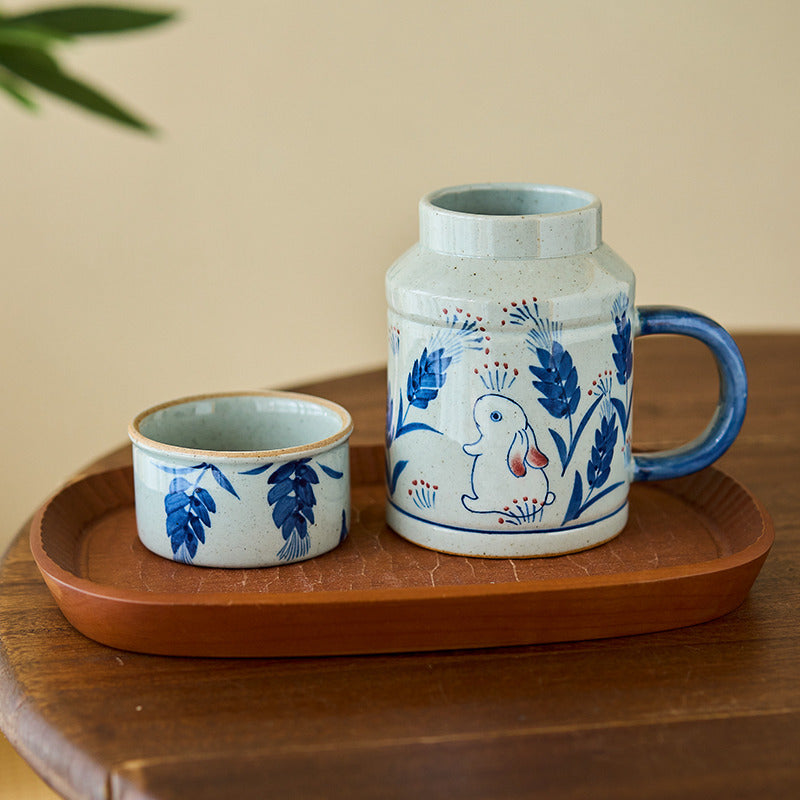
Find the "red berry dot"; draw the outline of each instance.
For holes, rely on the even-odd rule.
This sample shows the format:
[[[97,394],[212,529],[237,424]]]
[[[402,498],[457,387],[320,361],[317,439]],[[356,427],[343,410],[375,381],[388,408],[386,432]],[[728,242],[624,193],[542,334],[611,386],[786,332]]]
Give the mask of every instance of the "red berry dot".
[[[504,508],[505,511],[508,511],[509,509],[508,505],[507,507],[506,505]]]
[[[482,366],[484,366],[484,368],[488,369],[488,363],[486,363]]]
[[[533,302],[537,302],[537,297],[534,297],[532,298]]]
[[[507,312],[508,310],[507,306],[506,308],[505,306],[503,309],[503,312]]]
[[[488,355],[490,351],[489,352],[489,348],[486,348],[484,352]]]
[[[512,502],[512,504],[516,505],[518,504],[518,500],[517,499],[513,499]]]
[[[489,341],[491,340],[491,336],[487,335],[486,334],[485,338],[488,342]]]
[[[505,370],[509,369],[508,368],[508,363],[504,362],[503,365]]]
[[[438,490],[438,486],[437,485],[433,485],[433,487],[432,487],[434,491]]]
[[[592,385],[595,386],[597,385],[597,381],[595,380],[593,380]]]
[[[478,329],[482,332],[485,332],[486,330],[486,328],[485,327],[481,327]]]
[[[538,505],[538,501],[535,497],[532,501],[532,502],[534,505]]]
[[[444,314],[448,314],[448,310],[445,308],[442,309],[442,310]]]
[[[474,368],[474,373],[477,374],[478,374],[478,369],[476,368]]]
[[[523,498],[523,502],[527,502],[528,501],[528,497],[526,496],[524,497]]]
[[[409,495],[412,495],[413,494],[411,489],[409,489],[408,492]]]
[[[517,305],[517,303],[515,302],[513,302],[511,303],[512,307],[516,307]]]
[[[426,488],[430,489],[430,484],[426,482],[425,484]]]
[[[519,374],[518,371],[519,370],[515,368],[513,371],[513,373],[516,377]]]
[[[418,483],[419,482],[415,479],[416,480],[412,480],[412,485],[416,486]]]
[[[501,321],[501,326],[504,326],[506,323],[506,321],[504,320]]]
[[[494,364],[495,367],[499,367],[499,361],[495,361]]]
[[[505,521],[501,516],[499,519],[498,517],[498,521],[500,524],[504,524],[504,520]]]
[[[460,308],[456,308],[457,313],[462,313],[463,310]]]
[[[592,393],[593,393],[591,389],[589,390],[588,391],[588,395],[592,395]]]

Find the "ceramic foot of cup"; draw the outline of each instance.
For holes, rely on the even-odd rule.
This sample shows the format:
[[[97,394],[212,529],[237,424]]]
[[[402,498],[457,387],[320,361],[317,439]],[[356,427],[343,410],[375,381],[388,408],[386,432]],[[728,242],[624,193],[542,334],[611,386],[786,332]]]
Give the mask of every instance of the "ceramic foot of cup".
[[[600,545],[616,537],[623,530],[628,518],[628,502],[600,520],[570,527],[512,533],[472,530],[428,522],[401,509],[388,500],[386,510],[387,523],[399,535],[413,543],[426,548],[454,555],[494,558],[518,558],[554,556],[580,551]]]

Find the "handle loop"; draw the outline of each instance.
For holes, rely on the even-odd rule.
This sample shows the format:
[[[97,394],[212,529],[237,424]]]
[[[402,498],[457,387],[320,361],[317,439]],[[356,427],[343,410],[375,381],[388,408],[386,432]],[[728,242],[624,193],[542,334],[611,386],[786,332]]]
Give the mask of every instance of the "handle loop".
[[[699,436],[683,446],[667,451],[634,455],[634,481],[662,480],[682,476],[701,470],[719,458],[732,444],[744,422],[747,400],[747,380],[745,366],[739,350],[730,334],[708,317],[686,309],[663,306],[644,306],[637,308],[638,328],[635,335],[672,334],[688,335],[701,341],[709,347],[717,363],[720,379],[720,385],[718,405],[706,430]]]

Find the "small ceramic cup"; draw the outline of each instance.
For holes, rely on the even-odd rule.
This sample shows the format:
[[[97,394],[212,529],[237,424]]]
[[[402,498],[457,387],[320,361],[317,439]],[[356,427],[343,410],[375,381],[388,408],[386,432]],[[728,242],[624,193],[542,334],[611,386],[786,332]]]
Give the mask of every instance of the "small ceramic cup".
[[[347,410],[325,399],[273,390],[196,396],[164,403],[140,413],[128,427],[133,447],[134,481],[138,535],[144,546],[161,557],[193,565],[213,567],[261,567],[301,561],[328,552],[344,540],[349,528],[350,512],[349,439],[353,425]]]

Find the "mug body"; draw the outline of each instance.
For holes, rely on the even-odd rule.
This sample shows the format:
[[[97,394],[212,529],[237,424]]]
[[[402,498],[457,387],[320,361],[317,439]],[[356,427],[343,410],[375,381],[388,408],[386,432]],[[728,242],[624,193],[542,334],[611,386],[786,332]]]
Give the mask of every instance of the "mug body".
[[[630,446],[634,308],[634,278],[631,269],[601,241],[601,205],[595,196],[567,188],[522,184],[491,184],[449,188],[429,195],[420,202],[420,241],[391,267],[386,278],[389,347],[386,441],[387,521],[396,532],[421,546],[456,554],[493,557],[548,556],[586,549],[616,536],[626,524],[632,467]]]
[[[139,539],[149,550],[168,559],[198,566],[221,567],[261,567],[295,562],[323,554],[337,546],[347,535],[350,517],[350,493],[348,440],[353,427],[348,411],[328,401],[294,393],[265,391],[197,396],[162,404],[139,414],[128,429],[133,446],[135,504]]]

